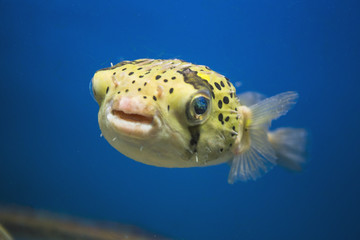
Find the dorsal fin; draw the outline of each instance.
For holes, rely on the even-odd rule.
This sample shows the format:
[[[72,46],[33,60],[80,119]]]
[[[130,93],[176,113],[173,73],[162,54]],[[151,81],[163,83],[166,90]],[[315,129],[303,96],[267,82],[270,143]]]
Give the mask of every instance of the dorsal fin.
[[[262,94],[255,92],[247,91],[249,92],[246,92],[242,93],[237,96],[239,100],[241,105],[250,106],[251,106],[265,99],[265,96]]]

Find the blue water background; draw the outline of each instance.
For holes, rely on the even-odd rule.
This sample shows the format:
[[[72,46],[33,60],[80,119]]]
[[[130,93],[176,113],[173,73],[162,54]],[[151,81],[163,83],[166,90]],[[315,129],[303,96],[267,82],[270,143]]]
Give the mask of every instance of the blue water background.
[[[147,230],[177,239],[360,239],[360,200],[359,167],[360,104],[359,91],[360,69],[360,1],[324,0],[190,1],[20,1],[0,0],[0,97],[1,107],[0,130],[1,134],[0,155],[0,204],[14,204],[99,220],[114,221],[136,225]],[[304,127],[310,131],[310,162],[302,173],[296,174],[276,168],[257,181],[228,185],[227,178],[229,168],[226,164],[207,168],[170,169],[147,166],[124,157],[101,138],[97,120],[98,107],[89,94],[88,84],[95,71],[123,60],[146,58],[180,58],[194,63],[207,65],[231,79],[243,83],[238,91],[258,91],[268,96],[294,89],[300,93],[299,104],[284,117],[273,123],[273,127],[285,126]]]

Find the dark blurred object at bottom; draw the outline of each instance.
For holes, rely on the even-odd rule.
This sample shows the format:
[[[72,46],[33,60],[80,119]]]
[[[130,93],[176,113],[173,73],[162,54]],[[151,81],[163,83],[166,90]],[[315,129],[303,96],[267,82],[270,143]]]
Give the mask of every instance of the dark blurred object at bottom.
[[[0,207],[0,223],[12,237],[15,240],[25,239],[38,240],[39,239],[54,240],[120,240],[124,239],[129,240],[146,240],[150,239],[165,240],[166,238],[154,234],[148,233],[134,226],[122,225],[117,223],[103,222],[99,222],[90,220],[82,219],[50,213],[43,211],[34,210],[29,208]],[[0,234],[0,240],[2,237],[1,232]]]

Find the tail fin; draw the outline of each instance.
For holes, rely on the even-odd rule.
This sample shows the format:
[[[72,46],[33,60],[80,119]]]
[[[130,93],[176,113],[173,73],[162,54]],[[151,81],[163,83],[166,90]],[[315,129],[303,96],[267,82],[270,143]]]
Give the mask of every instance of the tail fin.
[[[276,119],[281,116],[286,114],[291,107],[296,103],[298,96],[297,92],[286,92],[263,100],[255,104],[250,107],[242,106],[239,109],[239,113],[241,117],[241,124],[242,130],[240,130],[235,145],[234,152],[235,158],[232,160],[230,173],[228,179],[229,184],[239,180],[245,181],[252,178],[254,180],[268,171],[276,162],[276,153],[268,138],[268,129],[272,120]]]
[[[307,133],[305,129],[285,128],[279,128],[272,132],[269,132],[268,135],[269,140],[277,158],[276,163],[281,166],[287,168],[291,170],[298,171],[302,170],[302,165],[305,161],[306,141]]]

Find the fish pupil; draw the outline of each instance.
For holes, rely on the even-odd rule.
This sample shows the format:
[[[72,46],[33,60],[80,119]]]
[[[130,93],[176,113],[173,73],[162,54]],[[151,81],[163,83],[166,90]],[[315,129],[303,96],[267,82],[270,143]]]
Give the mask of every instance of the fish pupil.
[[[194,110],[196,114],[200,115],[205,113],[208,107],[208,102],[206,98],[204,97],[199,97],[194,100]]]

